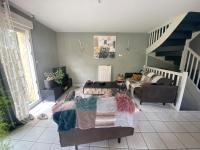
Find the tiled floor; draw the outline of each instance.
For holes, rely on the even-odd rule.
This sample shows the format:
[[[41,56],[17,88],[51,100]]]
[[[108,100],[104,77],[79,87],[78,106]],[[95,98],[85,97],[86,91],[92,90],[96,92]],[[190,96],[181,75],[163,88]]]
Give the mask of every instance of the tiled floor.
[[[200,112],[177,112],[169,105],[164,106],[160,104],[144,104],[140,107],[142,110],[139,115],[139,119],[134,135],[129,137],[123,138],[120,144],[118,144],[116,139],[98,142],[82,145],[78,148],[81,150],[117,150],[115,149],[123,150],[146,149],[200,149]],[[48,120],[39,121],[37,119],[20,128],[16,130],[7,138],[13,146],[12,150],[74,150],[74,147],[69,147],[61,148],[59,145],[59,139],[57,131],[57,126],[53,121],[51,117],[51,112],[50,108],[54,104],[50,102],[43,102],[31,112],[36,115],[43,112],[43,111],[48,114],[49,118]]]

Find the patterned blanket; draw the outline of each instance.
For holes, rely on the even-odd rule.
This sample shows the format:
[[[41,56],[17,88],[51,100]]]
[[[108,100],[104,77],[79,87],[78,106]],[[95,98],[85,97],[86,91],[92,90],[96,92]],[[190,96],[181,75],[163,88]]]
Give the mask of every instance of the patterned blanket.
[[[136,109],[134,104],[131,98],[128,96],[124,94],[117,94],[116,97],[90,96],[86,98],[85,97],[77,96],[71,101],[64,102],[61,106],[58,107],[62,108],[58,111],[55,111],[57,106],[54,106],[52,110],[54,111],[53,116],[54,121],[58,124],[58,131],[67,131],[73,128],[87,129],[91,128],[110,127],[116,126],[127,127],[134,127],[135,123],[136,117],[134,117],[138,110]]]

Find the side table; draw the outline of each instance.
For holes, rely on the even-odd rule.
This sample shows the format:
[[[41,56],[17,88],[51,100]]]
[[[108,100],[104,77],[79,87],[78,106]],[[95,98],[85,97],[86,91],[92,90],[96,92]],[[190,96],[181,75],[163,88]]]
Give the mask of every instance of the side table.
[[[54,87],[56,88],[48,89],[43,89],[41,90],[41,94],[42,100],[52,101],[56,101],[64,92],[64,90],[60,87]]]

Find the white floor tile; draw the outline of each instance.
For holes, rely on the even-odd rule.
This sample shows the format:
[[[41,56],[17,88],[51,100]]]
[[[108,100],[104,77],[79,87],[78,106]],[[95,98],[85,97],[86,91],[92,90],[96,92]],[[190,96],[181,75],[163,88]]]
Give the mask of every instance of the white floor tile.
[[[26,135],[28,131],[29,132],[33,127],[28,126],[24,126],[22,127],[21,127],[17,129],[12,132],[11,133],[8,137],[10,139],[15,139],[19,140],[23,138],[25,135],[25,133]]]
[[[185,128],[188,132],[200,132],[200,128],[197,128],[196,126],[189,122],[179,122],[179,124]]]
[[[179,124],[177,123],[179,122],[164,122],[167,127],[173,132],[187,132],[185,128],[184,128]]]
[[[188,148],[200,148],[200,143],[193,138],[189,133],[175,133],[175,134],[181,142],[183,144]]]
[[[108,147],[108,141],[106,140],[103,141],[95,142],[88,144],[91,146],[104,147]]]
[[[160,121],[150,121],[150,122],[155,130],[158,132],[170,132],[169,128],[162,122]]]
[[[151,112],[147,113],[145,113],[145,114],[147,118],[147,119],[151,121],[151,120],[155,121],[159,121],[161,119],[155,114],[157,113]]]
[[[139,130],[142,132],[155,132],[155,131],[151,125],[152,124],[148,121],[139,121],[138,126],[139,126]]]
[[[45,129],[46,128],[40,127],[33,127],[31,130],[27,131],[27,132],[23,138],[21,139],[24,140],[31,141],[35,141],[41,136]]]
[[[148,149],[145,142],[144,141],[143,137],[142,137],[141,133],[134,133],[134,135],[132,136],[128,136],[127,139],[128,145],[130,149]]]
[[[160,137],[157,133],[142,133],[143,136],[148,148],[151,149],[167,149],[166,145],[164,144]]]
[[[52,145],[51,144],[39,143],[34,143],[30,150],[50,150]]]
[[[21,141],[17,140],[5,140],[3,143],[7,145],[12,149],[10,150],[14,149],[17,144],[18,143]]]
[[[131,150],[131,149],[119,148],[121,149],[111,148],[108,150]]]
[[[54,143],[55,139],[58,134],[57,130],[54,128],[46,128],[39,138],[38,137],[37,142],[48,143]]]
[[[176,121],[189,121],[187,119],[183,117],[183,114],[182,116],[180,112],[169,112],[172,118]]]
[[[52,143],[57,144],[59,145],[60,143],[60,139],[58,134],[55,138],[54,142]]]
[[[50,120],[50,122],[48,126],[49,127],[54,128],[58,128],[58,125],[52,120]]]
[[[155,114],[161,119],[159,120],[166,121],[175,121],[175,120],[171,114],[172,113],[164,113],[163,112]]]
[[[15,144],[13,148],[13,150],[24,150],[22,149],[27,150],[28,150],[32,147],[33,143],[34,142],[24,141],[20,141],[16,143]]]
[[[39,120],[37,124],[36,123],[35,127],[43,127],[48,128],[46,127],[51,127],[53,120],[52,119],[48,119],[46,120]],[[50,124],[51,124],[51,125],[50,126]]]
[[[192,124],[196,126],[196,127],[200,129],[200,122],[191,122]]]
[[[92,148],[88,147],[82,147],[78,146],[78,150],[90,150]],[[69,149],[70,150],[75,150],[75,147],[74,146],[70,146]],[[67,150],[68,150],[68,149],[67,148]],[[98,150],[98,149],[97,148],[97,150]],[[100,150],[100,149],[99,148],[99,150]],[[103,149],[102,148],[102,150],[103,150]],[[106,150],[107,150],[107,149],[106,148]]]
[[[139,112],[138,115],[138,120],[143,121],[147,120],[147,117],[146,117],[144,112]]]
[[[84,147],[78,146],[78,150],[90,150],[90,147]],[[71,147],[67,147],[70,148],[66,150],[75,150],[75,146],[69,146]]]
[[[95,147],[90,147],[90,150],[109,150],[109,148],[105,148]]]
[[[32,120],[26,124],[26,126],[30,126],[34,127],[39,121],[38,119],[33,119],[35,120]]]
[[[173,133],[159,133],[160,136],[163,142],[167,145],[168,149],[184,149],[185,147],[184,146]]]
[[[134,129],[135,134],[136,133],[141,132],[139,128],[139,123],[137,123],[135,128]]]
[[[127,143],[126,138],[121,138],[121,142],[119,144],[118,141],[119,140],[115,139],[108,140],[108,143],[109,147],[116,148],[128,148],[128,144]]]
[[[200,133],[191,133],[191,134],[195,139],[196,140],[200,143]]]
[[[56,144],[52,144],[50,150],[70,150],[70,148],[68,147],[61,147],[61,146]]]
[[[191,111],[190,114],[195,117],[199,122],[200,120],[200,112],[198,111]]]
[[[191,112],[188,111],[184,111],[186,112],[180,112],[181,115],[189,121],[199,121],[199,118],[196,117],[189,113]]]

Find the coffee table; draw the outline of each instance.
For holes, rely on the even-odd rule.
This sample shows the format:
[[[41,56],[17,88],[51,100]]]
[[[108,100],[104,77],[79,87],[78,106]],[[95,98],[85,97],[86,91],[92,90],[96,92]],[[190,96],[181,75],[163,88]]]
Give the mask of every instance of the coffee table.
[[[93,95],[101,95],[108,94],[112,94],[113,89],[114,90],[116,90],[120,87],[119,86],[116,82],[89,82],[91,83],[86,82],[83,88],[83,92],[84,94]]]

